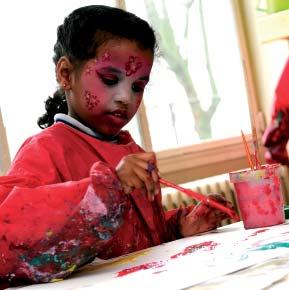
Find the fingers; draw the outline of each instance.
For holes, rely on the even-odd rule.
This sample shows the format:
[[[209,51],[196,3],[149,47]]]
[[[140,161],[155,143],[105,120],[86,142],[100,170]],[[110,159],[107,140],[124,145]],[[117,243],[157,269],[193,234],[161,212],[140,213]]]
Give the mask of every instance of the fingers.
[[[212,230],[217,228],[223,219],[228,218],[227,214],[220,211],[209,206],[202,202],[198,203],[189,213],[184,216],[184,214],[180,215],[179,220],[180,230],[183,236],[189,236],[200,233]]]
[[[201,218],[209,214],[211,210],[211,208],[205,204],[201,202],[200,202],[191,210],[187,217],[190,218],[194,219]]]
[[[122,188],[125,194],[130,194],[132,192],[133,188],[134,187],[127,186],[126,184],[122,184]]]
[[[143,188],[146,190],[149,201],[154,201],[154,195],[159,193],[159,188],[158,179],[159,179],[157,166],[156,165],[156,158],[154,152],[145,152],[143,153],[133,154],[123,157],[119,163],[116,167],[116,172],[122,185],[124,192],[128,194],[135,188],[141,189]]]
[[[139,179],[144,185],[148,195],[149,200],[152,201],[154,200],[155,188],[157,186],[153,180],[152,175],[146,170],[145,170],[138,168],[134,168],[134,171],[135,173]]]
[[[233,205],[230,201],[226,200],[224,196],[220,194],[215,193],[211,193],[207,196],[211,199],[214,200],[228,208],[232,210],[236,210],[235,209]],[[232,217],[228,216],[229,215],[223,212],[221,212],[224,220],[226,218],[230,218]]]

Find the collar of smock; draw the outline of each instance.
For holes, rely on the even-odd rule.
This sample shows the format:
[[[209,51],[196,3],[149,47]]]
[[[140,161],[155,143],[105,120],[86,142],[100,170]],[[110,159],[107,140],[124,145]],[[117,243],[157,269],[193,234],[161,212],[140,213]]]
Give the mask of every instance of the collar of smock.
[[[61,122],[66,124],[91,136],[101,140],[116,143],[118,139],[118,135],[110,136],[105,136],[98,133],[94,131],[90,128],[82,124],[82,123],[70,116],[62,113],[59,113],[54,116],[54,121],[57,122]]]

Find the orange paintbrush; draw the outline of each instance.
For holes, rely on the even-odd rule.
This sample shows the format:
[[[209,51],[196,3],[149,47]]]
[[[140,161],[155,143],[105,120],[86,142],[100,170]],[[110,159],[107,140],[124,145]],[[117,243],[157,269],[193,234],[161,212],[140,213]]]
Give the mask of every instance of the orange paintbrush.
[[[241,129],[242,138],[245,150],[248,163],[252,171],[254,168],[254,166],[252,161],[251,156],[249,149],[248,144],[245,138],[243,131]]]

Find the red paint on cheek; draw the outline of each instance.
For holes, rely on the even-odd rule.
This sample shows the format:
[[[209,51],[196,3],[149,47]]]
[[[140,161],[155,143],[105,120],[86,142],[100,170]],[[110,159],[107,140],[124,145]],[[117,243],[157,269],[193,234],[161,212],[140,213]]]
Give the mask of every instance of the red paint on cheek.
[[[135,73],[142,67],[142,63],[136,61],[136,57],[132,56],[130,56],[128,61],[129,62],[125,63],[125,66],[126,76],[129,76]]]
[[[92,93],[86,90],[84,93],[85,100],[86,104],[86,108],[87,107],[89,111],[92,111],[99,103],[100,102],[97,96],[92,94]]]
[[[207,250],[211,250],[215,249],[215,248],[218,244],[212,241],[207,241],[209,242],[205,242],[197,244],[196,244],[186,247],[183,251],[176,254],[170,257],[172,259],[178,258],[180,256],[184,256],[191,253],[202,249]]]

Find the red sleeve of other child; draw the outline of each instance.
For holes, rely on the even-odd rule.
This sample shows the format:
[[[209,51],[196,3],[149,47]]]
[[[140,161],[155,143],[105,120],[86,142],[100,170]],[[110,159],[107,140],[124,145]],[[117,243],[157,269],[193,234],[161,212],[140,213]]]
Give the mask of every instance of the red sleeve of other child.
[[[285,165],[289,165],[288,153],[286,148],[289,137],[289,58],[280,77],[280,78],[276,88],[275,93],[271,116],[271,121],[265,131],[263,135],[263,143],[267,150],[265,154],[265,158],[267,163],[280,163]]]

